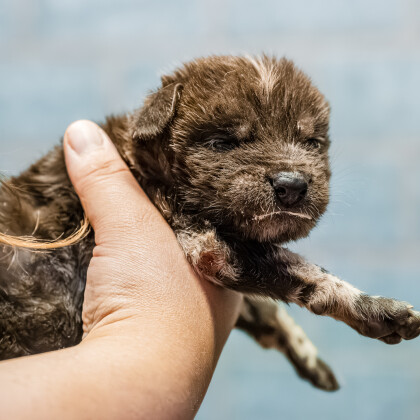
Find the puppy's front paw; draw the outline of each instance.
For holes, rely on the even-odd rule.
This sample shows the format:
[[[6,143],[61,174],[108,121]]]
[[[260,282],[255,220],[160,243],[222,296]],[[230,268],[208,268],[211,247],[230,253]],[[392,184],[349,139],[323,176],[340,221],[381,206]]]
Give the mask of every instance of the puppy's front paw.
[[[378,339],[388,344],[398,344],[402,339],[409,340],[415,338],[420,335],[420,312],[413,310],[411,304],[393,299],[381,297],[374,297],[366,295],[362,295],[357,302],[358,309],[363,316],[364,320],[357,322],[356,329],[361,334],[369,337]]]

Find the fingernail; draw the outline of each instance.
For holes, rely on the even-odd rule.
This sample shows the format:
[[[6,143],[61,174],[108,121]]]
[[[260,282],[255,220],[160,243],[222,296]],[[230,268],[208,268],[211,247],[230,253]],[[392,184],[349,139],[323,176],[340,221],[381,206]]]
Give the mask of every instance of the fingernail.
[[[68,128],[65,133],[64,138],[70,147],[79,155],[86,154],[102,146],[104,142],[104,137],[102,134],[102,130],[93,122],[85,120],[73,122]]]

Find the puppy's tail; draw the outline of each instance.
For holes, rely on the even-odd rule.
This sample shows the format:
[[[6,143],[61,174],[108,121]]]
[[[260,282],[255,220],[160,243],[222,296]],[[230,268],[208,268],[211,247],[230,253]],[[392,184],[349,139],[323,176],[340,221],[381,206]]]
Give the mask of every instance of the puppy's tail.
[[[61,248],[76,244],[87,236],[90,231],[90,224],[86,215],[81,223],[80,227],[68,237],[63,239],[61,237],[54,240],[43,240],[30,236],[14,236],[0,233],[0,244],[16,247],[32,249],[33,250],[49,250]]]

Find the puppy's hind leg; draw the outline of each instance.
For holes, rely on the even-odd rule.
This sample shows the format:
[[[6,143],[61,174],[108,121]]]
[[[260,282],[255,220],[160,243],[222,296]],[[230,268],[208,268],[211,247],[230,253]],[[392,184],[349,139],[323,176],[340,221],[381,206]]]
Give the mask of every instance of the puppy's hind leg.
[[[283,353],[291,363],[300,377],[311,382],[316,387],[328,391],[334,391],[338,389],[339,385],[331,369],[322,360],[318,358],[316,348],[306,335],[301,327],[297,325],[284,308],[279,306],[273,300],[263,300],[246,296],[240,317],[237,322],[236,327],[248,333],[264,348],[273,348]]]

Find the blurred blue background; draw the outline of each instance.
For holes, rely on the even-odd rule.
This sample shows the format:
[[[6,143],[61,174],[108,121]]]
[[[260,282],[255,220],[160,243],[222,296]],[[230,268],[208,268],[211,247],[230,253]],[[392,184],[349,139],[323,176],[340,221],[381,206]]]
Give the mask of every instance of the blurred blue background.
[[[330,101],[332,108],[331,136],[333,141],[331,155],[333,170],[332,199],[329,211],[310,238],[293,245],[294,249],[371,294],[380,294],[408,300],[420,308],[420,3],[415,0],[296,0],[292,1],[272,0],[255,2],[248,0],[154,1],[122,0],[113,2],[102,0],[0,0],[0,171],[8,175],[16,174],[56,144],[70,122],[81,117],[101,121],[106,114],[125,112],[139,106],[147,91],[159,85],[159,75],[188,59],[212,53],[271,53],[288,56],[307,72]],[[344,324],[312,315],[296,307],[289,310],[318,346],[322,357],[334,367],[343,387],[335,394],[324,394],[297,378],[289,364],[276,352],[262,350],[242,333],[233,331],[197,419],[347,419],[420,419],[420,339],[392,347],[360,336]]]

